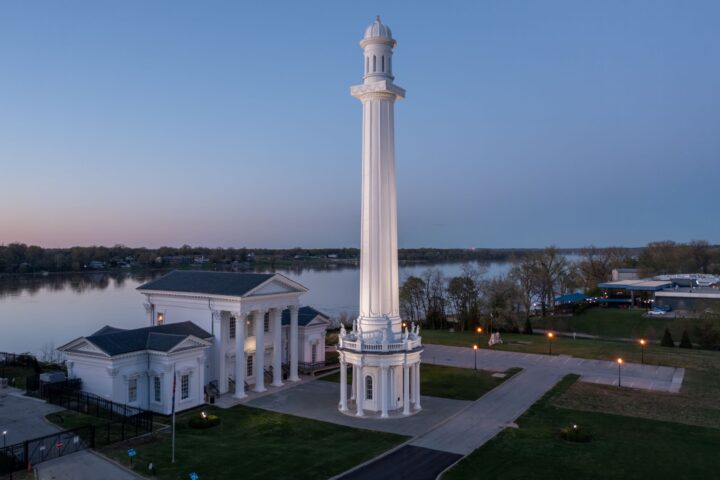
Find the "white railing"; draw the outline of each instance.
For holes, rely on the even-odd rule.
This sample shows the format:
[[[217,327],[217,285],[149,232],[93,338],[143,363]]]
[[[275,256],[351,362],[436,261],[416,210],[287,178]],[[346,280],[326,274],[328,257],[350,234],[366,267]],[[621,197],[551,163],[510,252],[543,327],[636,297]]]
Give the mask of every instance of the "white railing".
[[[342,349],[357,351],[376,352],[393,352],[410,351],[422,346],[421,345],[421,338],[412,339],[408,339],[407,342],[381,343],[362,343],[358,341],[349,341],[341,338],[339,346]]]

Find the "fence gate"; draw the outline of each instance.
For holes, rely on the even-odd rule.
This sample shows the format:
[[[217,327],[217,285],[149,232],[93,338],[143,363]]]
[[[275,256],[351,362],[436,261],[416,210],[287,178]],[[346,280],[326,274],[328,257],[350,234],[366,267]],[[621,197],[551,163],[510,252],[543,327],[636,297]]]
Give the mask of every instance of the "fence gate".
[[[28,441],[27,455],[28,455],[27,461],[32,465],[73,453],[92,447],[93,437],[93,427],[89,425],[70,430]]]

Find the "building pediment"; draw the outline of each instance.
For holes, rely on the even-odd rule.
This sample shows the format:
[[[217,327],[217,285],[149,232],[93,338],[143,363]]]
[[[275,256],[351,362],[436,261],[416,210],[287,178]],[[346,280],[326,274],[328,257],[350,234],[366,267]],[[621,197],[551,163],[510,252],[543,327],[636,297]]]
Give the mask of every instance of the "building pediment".
[[[57,349],[60,351],[71,354],[79,354],[108,357],[108,355],[84,337],[81,337]]]
[[[194,336],[190,336],[184,340],[167,352],[169,353],[173,353],[190,349],[199,348],[209,347],[212,343]]]
[[[307,292],[307,288],[292,280],[280,274],[276,274],[265,282],[248,292],[244,297],[254,297],[270,295],[287,294],[299,294]]]

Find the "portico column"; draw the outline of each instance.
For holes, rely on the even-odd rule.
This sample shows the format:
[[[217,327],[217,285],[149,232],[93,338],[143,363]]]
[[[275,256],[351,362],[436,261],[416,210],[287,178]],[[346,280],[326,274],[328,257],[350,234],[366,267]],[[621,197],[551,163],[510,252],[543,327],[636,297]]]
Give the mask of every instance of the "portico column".
[[[213,338],[216,350],[217,358],[217,368],[216,373],[218,380],[218,389],[220,394],[228,393],[228,378],[226,369],[227,365],[226,352],[226,336],[224,327],[224,323],[222,320],[222,312],[216,310],[212,312],[213,321],[214,337]]]
[[[279,387],[283,385],[282,378],[282,364],[281,337],[282,329],[281,322],[282,310],[278,308],[271,309],[271,316],[273,332],[273,379],[272,386]]]
[[[388,366],[381,366],[380,372],[381,380],[381,390],[380,394],[379,399],[381,403],[381,418],[388,418],[388,404],[389,400],[388,389]]]
[[[290,345],[290,369],[289,380],[294,382],[299,381],[298,372],[298,312],[299,308],[297,304],[289,306],[290,316],[290,339],[289,337]]]
[[[265,358],[264,333],[264,320],[265,310],[257,310],[253,313],[254,321],[254,330],[256,343],[255,358],[255,383],[254,392],[262,392],[266,391],[264,384],[264,362]]]
[[[341,358],[340,363],[340,411],[344,412],[348,410],[347,405],[347,366],[345,360]]]
[[[239,399],[245,398],[246,396],[244,385],[245,381],[246,371],[245,344],[246,330],[246,313],[238,313],[235,315],[236,321],[236,334],[235,338],[236,342],[235,373],[235,387],[234,398]]]
[[[352,370],[351,391],[351,400],[356,400],[356,380],[358,375],[357,370],[357,366],[354,364],[352,364]]]
[[[415,407],[417,411],[421,410],[420,393],[420,363],[416,363],[414,366],[415,387]]]
[[[403,367],[403,415],[409,415],[410,413],[409,383],[409,367],[406,363]]]
[[[365,396],[364,387],[365,383],[363,379],[363,369],[362,365],[357,365],[356,370],[358,375],[358,379],[356,382],[357,388],[356,401],[357,411],[356,416],[360,417],[364,416],[363,406],[364,396]]]

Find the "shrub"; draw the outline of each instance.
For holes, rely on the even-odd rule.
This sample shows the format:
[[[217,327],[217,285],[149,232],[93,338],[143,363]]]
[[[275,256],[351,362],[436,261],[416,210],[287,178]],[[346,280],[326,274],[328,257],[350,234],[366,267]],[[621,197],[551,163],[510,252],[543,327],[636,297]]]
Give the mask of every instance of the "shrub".
[[[713,323],[709,321],[706,321],[702,324],[695,327],[695,333],[696,339],[702,348],[707,349],[720,350],[720,331],[714,327]]]
[[[679,346],[681,348],[692,348],[692,344],[689,337],[687,330],[684,330],[682,336]]]
[[[191,428],[200,429],[204,429],[213,427],[219,425],[221,422],[220,418],[216,415],[209,415],[205,416],[198,416],[190,418],[188,423]]]
[[[661,346],[666,347],[674,347],[675,345],[670,332],[668,328],[666,328],[663,335],[661,342]]]
[[[524,334],[531,335],[533,334],[533,330],[531,322],[529,317],[526,319],[523,331]]]
[[[564,440],[572,442],[581,443],[585,443],[590,442],[591,438],[590,433],[586,430],[581,428],[577,425],[571,425],[571,426],[560,428],[560,437]]]

